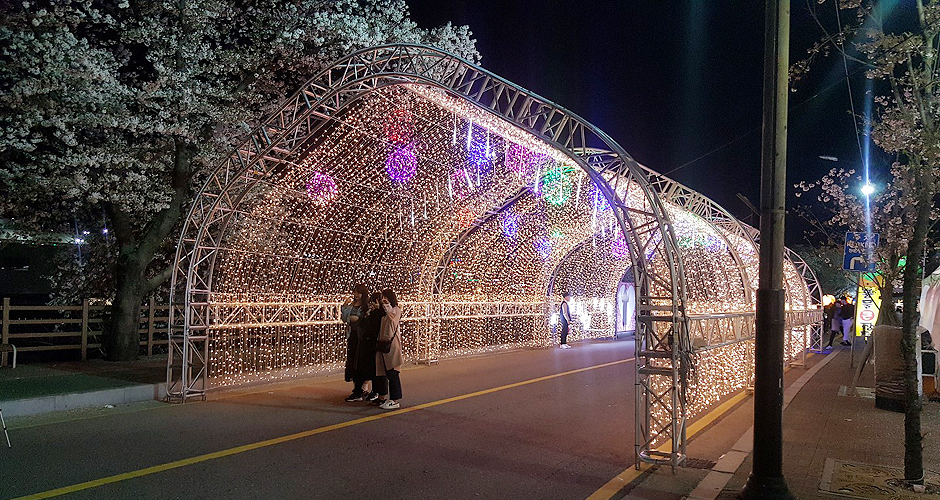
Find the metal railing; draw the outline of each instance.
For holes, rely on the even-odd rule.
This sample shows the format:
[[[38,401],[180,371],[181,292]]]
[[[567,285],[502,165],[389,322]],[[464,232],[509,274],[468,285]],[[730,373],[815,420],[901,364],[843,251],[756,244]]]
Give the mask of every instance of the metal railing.
[[[88,358],[88,351],[101,348],[102,321],[108,305],[94,305],[87,298],[79,305],[12,305],[9,298],[3,298],[0,320],[0,344],[14,344],[20,352],[79,350],[82,362]],[[141,337],[139,345],[146,348],[146,355],[152,356],[155,347],[167,345],[167,324],[169,317],[169,305],[155,303],[151,297],[146,304],[140,306],[138,333]],[[7,364],[5,351],[0,362],[0,366]]]

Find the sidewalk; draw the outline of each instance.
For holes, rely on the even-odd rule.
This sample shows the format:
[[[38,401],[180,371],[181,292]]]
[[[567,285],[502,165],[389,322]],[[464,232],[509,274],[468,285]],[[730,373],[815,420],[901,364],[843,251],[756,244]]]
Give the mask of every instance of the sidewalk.
[[[940,499],[940,494],[918,494],[901,492],[889,476],[903,472],[903,414],[876,409],[871,389],[874,385],[873,367],[868,365],[858,383],[860,396],[853,396],[850,388],[854,371],[850,366],[850,354],[846,348],[840,348],[827,355],[810,355],[806,367],[793,368],[785,374],[785,401],[791,400],[783,412],[784,475],[791,492],[800,500],[859,498],[870,499]],[[718,500],[734,500],[746,482],[752,467],[751,456],[753,413],[753,398],[749,397],[689,441],[688,454],[693,463],[705,464],[706,471],[684,468],[673,473],[669,467],[659,467],[639,478],[612,498]],[[922,417],[922,433],[926,435],[924,442],[924,465],[928,483],[938,484],[940,467],[940,402],[925,402]],[[803,376],[823,361],[827,362],[811,378]]]
[[[159,397],[166,378],[166,356],[155,356],[128,363],[113,363],[102,360],[32,364],[19,364],[17,368],[3,367],[0,371],[0,407],[5,417],[24,416],[80,408],[131,403],[150,400]]]
[[[916,495],[894,486],[887,475],[895,471],[903,480],[904,428],[904,414],[875,409],[873,393],[863,390],[874,388],[873,366],[867,366],[858,384],[860,397],[853,395],[850,388],[854,369],[850,367],[850,356],[848,350],[841,352],[816,374],[796,396],[784,413],[784,474],[790,489],[797,498],[805,500],[843,498],[847,497],[879,499],[898,498],[940,498],[940,492],[936,495]],[[924,468],[928,471],[927,482],[937,485],[937,473],[940,469],[940,402],[925,402],[922,415],[922,434],[926,435],[923,454]],[[739,468],[718,499],[735,499],[735,494],[743,488],[751,469],[750,455]],[[831,491],[840,491],[842,495],[835,495]]]

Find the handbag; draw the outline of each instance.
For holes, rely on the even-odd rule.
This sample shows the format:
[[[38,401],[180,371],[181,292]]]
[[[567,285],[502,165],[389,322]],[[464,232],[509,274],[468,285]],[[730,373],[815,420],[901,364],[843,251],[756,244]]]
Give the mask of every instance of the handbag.
[[[376,344],[376,348],[377,352],[386,353],[386,354],[390,352],[392,342],[398,334],[396,332],[388,341],[382,340],[377,340]]]

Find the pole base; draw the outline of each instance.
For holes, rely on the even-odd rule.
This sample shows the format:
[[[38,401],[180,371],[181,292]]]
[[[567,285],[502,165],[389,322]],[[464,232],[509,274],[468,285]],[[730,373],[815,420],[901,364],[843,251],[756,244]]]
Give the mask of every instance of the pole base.
[[[738,499],[743,500],[795,500],[796,497],[788,490],[784,477],[761,477],[755,476],[752,472],[742,492],[738,495]]]

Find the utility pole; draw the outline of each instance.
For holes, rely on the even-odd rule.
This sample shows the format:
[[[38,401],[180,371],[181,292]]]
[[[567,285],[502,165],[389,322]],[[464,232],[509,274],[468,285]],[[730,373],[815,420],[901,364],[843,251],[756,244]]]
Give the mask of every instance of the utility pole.
[[[787,110],[788,95],[789,0],[765,0],[765,33],[761,175],[759,279],[756,308],[753,465],[751,474],[740,497],[745,500],[793,499],[782,473],[783,358],[785,323],[783,272],[786,174]]]

